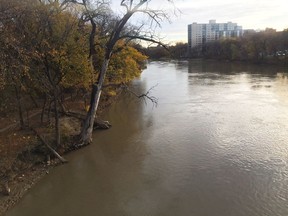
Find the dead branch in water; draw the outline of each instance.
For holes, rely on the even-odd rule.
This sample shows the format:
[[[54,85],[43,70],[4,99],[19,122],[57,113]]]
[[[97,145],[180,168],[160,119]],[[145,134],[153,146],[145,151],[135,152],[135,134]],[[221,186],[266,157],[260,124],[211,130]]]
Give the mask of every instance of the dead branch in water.
[[[125,85],[124,86],[126,91],[127,91],[136,97],[140,99],[143,99],[145,103],[146,105],[147,103],[147,98],[151,103],[152,101],[153,107],[155,104],[156,108],[158,104],[158,98],[154,97],[156,96],[151,95],[151,91],[159,84],[156,84],[146,91],[146,93],[140,94],[138,94],[130,89],[129,86]]]

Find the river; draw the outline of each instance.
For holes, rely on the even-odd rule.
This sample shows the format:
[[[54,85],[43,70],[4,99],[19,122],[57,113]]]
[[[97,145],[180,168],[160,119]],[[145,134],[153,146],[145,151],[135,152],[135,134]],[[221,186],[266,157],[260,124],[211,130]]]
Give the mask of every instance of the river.
[[[7,216],[91,216],[95,215],[106,216],[254,216],[288,216],[288,76],[283,69],[272,66],[259,66],[194,60],[177,62],[150,62],[140,78],[133,82],[132,87],[139,92],[145,92],[152,87],[151,94],[158,98],[158,106],[154,106],[148,101],[139,100],[128,94],[122,95],[104,116],[114,126],[109,130],[95,132],[93,144],[67,156],[70,163],[53,169],[48,175],[32,188],[16,206],[8,212]]]

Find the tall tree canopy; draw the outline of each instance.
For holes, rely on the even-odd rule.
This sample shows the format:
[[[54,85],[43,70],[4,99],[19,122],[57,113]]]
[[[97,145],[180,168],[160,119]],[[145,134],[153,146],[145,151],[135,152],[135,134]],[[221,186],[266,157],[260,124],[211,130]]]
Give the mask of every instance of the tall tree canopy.
[[[124,14],[120,17],[116,17],[115,21],[111,22],[110,29],[105,31],[105,34],[101,34],[97,35],[97,31],[100,26],[98,20],[104,17],[108,10],[110,4],[105,0],[97,0],[93,2],[88,0],[71,0],[69,1],[83,7],[83,21],[89,21],[92,26],[89,39],[90,55],[90,62],[94,71],[100,70],[92,88],[90,107],[80,136],[80,145],[84,145],[90,143],[92,140],[92,134],[94,121],[99,102],[101,95],[102,89],[106,79],[107,71],[109,70],[109,66],[114,54],[121,50],[127,42],[137,39],[160,44],[162,43],[154,36],[152,31],[148,33],[143,30],[143,23],[138,26],[132,26],[127,22],[136,14],[141,14],[149,18],[151,25],[154,23],[159,26],[163,19],[168,19],[167,13],[163,11],[151,9],[148,4],[153,0],[125,0],[119,1],[120,4],[125,10]],[[104,46],[104,55],[99,68],[95,67],[96,46],[98,41],[104,41],[103,48]],[[165,0],[168,2],[173,2],[170,0]]]
[[[119,1],[119,5],[125,9],[123,16],[114,14],[110,7],[110,1],[106,0],[16,0],[0,0],[0,92],[13,86],[17,97],[21,125],[24,125],[23,111],[25,108],[21,102],[23,95],[36,95],[40,99],[46,98],[42,108],[44,113],[47,97],[53,105],[55,120],[55,142],[59,147],[60,143],[59,114],[58,109],[63,109],[61,97],[65,89],[91,89],[91,103],[81,135],[81,144],[91,143],[93,125],[102,89],[104,85],[125,83],[140,75],[142,65],[146,57],[133,48],[134,44],[130,41],[139,39],[161,44],[156,37],[144,31],[142,26],[134,26],[128,23],[131,17],[138,12],[148,16],[158,26],[162,19],[168,17],[163,11],[153,10],[148,7],[150,1],[145,0],[135,1]]]

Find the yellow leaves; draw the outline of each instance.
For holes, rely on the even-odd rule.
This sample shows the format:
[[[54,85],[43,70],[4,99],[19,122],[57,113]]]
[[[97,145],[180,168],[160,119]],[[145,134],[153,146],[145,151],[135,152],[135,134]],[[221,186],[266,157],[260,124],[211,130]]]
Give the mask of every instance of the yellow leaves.
[[[135,78],[136,77],[140,76],[141,72],[141,67],[143,63],[147,58],[147,57],[142,54],[131,46],[126,46],[119,52],[113,55],[111,61],[107,75],[109,82],[114,82],[119,83],[124,82],[128,82]],[[118,46],[122,45],[121,41],[120,43],[116,45]]]
[[[61,50],[57,50],[54,48],[52,48],[52,49],[48,51],[48,55],[51,55],[53,57],[57,57],[61,55],[60,53],[62,52],[62,53],[65,51]]]
[[[89,24],[79,28],[78,24],[79,18],[75,13],[59,10],[59,4],[50,3],[44,4],[35,0],[35,4],[27,5],[19,4],[22,8],[19,13],[12,22],[5,24],[5,34],[0,35],[0,48],[3,42],[6,52],[0,53],[0,57],[5,56],[5,62],[9,62],[9,65],[5,63],[5,70],[9,75],[17,77],[16,81],[20,82],[24,80],[40,91],[46,91],[49,87],[57,85],[61,87],[75,87],[88,88],[91,83],[92,76],[97,77],[97,69],[100,69],[104,57],[105,49],[103,45],[107,42],[106,39],[100,39],[95,36],[96,53],[93,57],[93,68],[88,60],[89,51],[88,38],[85,32],[88,32]],[[131,46],[127,46],[125,41],[118,41],[116,48],[120,50],[113,55],[107,76],[109,82],[119,83],[122,82],[128,82],[141,74],[141,65],[147,58]],[[0,77],[0,89],[4,84],[4,78]],[[109,94],[115,94],[112,90]]]
[[[107,93],[107,95],[112,96],[116,96],[116,94],[117,94],[115,90],[109,90]]]

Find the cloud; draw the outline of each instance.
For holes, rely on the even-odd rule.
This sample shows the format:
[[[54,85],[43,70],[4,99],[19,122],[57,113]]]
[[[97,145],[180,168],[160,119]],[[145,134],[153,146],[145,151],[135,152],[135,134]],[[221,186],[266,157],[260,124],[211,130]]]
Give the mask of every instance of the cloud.
[[[155,1],[151,0],[150,7],[154,9],[165,9],[171,14],[172,20],[172,25],[168,22],[162,23],[162,29],[157,30],[162,36],[166,37],[166,41],[187,41],[187,25],[194,22],[205,23],[212,19],[216,19],[217,22],[225,22],[230,21],[235,22],[242,26],[245,29],[264,29],[267,27],[274,28],[278,30],[282,30],[288,27],[288,15],[287,17],[288,0],[263,0],[259,1],[247,0],[223,0],[219,1],[211,0],[174,0],[174,6],[168,3],[164,0],[160,1],[160,0]],[[181,15],[178,12],[178,16],[174,16],[175,7],[181,11]]]

